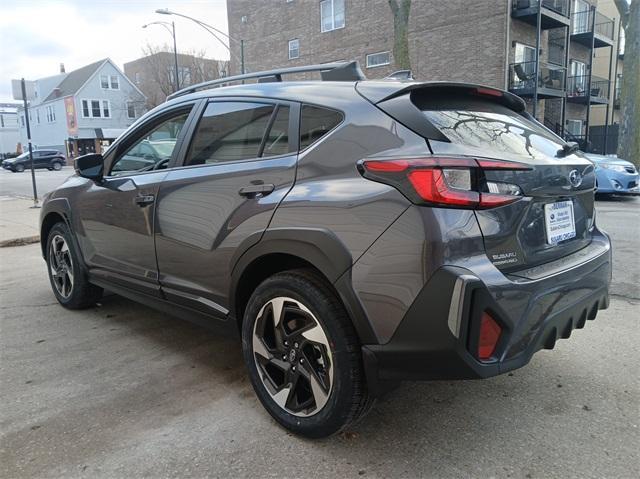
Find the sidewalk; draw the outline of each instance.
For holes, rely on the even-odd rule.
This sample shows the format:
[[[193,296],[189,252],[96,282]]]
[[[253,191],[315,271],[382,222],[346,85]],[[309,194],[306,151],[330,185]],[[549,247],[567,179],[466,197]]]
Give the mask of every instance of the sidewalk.
[[[0,247],[9,246],[16,246],[35,242],[39,241],[39,220],[40,208],[30,208],[33,204],[33,200],[19,198],[7,197],[0,197]]]

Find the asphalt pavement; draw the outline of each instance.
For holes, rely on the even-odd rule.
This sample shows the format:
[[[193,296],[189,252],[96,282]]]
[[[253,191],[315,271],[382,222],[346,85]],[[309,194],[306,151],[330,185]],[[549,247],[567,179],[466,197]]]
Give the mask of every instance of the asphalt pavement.
[[[33,198],[33,192],[31,174],[30,169],[20,173],[16,173],[0,168],[0,196],[9,196],[16,197]],[[46,169],[36,169],[35,172],[37,190],[39,198],[42,198],[45,194],[54,189],[65,181],[74,171],[73,166],[65,166],[59,171],[50,171]]]
[[[598,223],[611,234],[614,246],[614,269],[611,307],[566,340],[560,340],[553,351],[540,351],[526,367],[496,378],[474,381],[408,383],[383,398],[363,421],[342,435],[319,441],[301,440],[278,427],[261,407],[246,376],[238,343],[114,295],[105,297],[99,306],[82,312],[70,312],[56,304],[37,245],[0,249],[0,477],[406,477],[608,477],[623,478],[640,476],[639,302],[640,198],[598,202]]]

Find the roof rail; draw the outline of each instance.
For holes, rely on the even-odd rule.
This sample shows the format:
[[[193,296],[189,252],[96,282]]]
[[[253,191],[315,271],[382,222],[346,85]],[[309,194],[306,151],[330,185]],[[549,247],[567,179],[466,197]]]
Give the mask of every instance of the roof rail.
[[[343,62],[337,62],[296,67],[270,70],[259,72],[237,75],[204,82],[187,87],[167,96],[167,101],[201,90],[219,87],[227,84],[233,82],[251,79],[256,79],[260,82],[282,82],[282,75],[298,73],[302,73],[319,71],[323,81],[355,81],[367,79],[356,61],[348,62]]]

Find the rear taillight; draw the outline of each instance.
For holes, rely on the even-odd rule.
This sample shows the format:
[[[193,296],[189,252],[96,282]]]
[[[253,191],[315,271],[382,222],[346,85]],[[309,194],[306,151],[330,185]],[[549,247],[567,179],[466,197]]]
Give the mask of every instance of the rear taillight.
[[[359,171],[366,178],[394,186],[414,203],[448,207],[488,209],[508,204],[522,198],[522,192],[518,186],[510,183],[487,182],[484,177],[484,170],[530,170],[528,166],[516,162],[458,157],[424,157],[422,158],[405,158],[374,160],[363,160],[358,165]]]
[[[482,315],[481,319],[478,343],[477,355],[480,360],[485,361],[490,360],[494,353],[502,332],[502,328],[493,318],[489,313],[485,312]]]

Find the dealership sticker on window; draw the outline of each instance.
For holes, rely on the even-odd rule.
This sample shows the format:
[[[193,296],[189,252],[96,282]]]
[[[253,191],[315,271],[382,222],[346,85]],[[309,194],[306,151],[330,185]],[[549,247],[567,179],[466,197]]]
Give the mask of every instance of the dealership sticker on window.
[[[547,240],[548,244],[555,244],[576,237],[573,205],[572,201],[564,201],[544,205],[545,221]]]

